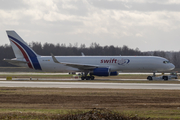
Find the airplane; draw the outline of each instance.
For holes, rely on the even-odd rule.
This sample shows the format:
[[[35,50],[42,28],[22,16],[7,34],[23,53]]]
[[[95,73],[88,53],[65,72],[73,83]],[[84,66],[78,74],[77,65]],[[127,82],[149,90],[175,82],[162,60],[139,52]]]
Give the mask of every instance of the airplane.
[[[16,58],[10,59],[4,59],[4,61],[6,61],[12,64],[19,66],[27,67],[32,69],[39,70],[47,72],[81,72],[82,74],[81,80],[93,80],[96,78],[93,76],[114,76],[118,75],[118,71],[127,70],[149,70],[153,72],[155,76],[156,71],[167,71],[172,70],[176,67],[166,59],[161,57],[153,56],[85,56],[83,53],[82,56],[54,56],[52,53],[51,56],[41,56],[35,53],[28,45],[15,31],[11,30],[7,30],[7,35],[9,39],[14,53]],[[148,80],[153,79],[151,78],[147,78]],[[148,77],[152,77],[153,76],[148,76]]]

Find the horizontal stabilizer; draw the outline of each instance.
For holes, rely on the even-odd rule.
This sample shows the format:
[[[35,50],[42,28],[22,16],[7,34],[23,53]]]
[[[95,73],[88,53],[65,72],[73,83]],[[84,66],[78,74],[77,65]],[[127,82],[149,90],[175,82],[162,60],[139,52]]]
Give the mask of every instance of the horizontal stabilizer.
[[[4,59],[2,60],[12,64],[15,63],[13,64],[18,64],[22,63],[27,64],[27,62],[25,61],[14,59]]]

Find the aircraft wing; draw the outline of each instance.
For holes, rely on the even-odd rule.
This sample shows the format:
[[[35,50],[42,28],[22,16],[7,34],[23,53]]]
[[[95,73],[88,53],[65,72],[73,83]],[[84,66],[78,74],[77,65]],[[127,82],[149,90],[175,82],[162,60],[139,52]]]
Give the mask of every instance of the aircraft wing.
[[[59,62],[55,57],[53,54],[51,54],[52,58],[55,63],[63,64],[71,67],[77,68],[83,70],[89,70],[100,67],[99,65],[95,65],[85,64],[73,63],[63,62]]]

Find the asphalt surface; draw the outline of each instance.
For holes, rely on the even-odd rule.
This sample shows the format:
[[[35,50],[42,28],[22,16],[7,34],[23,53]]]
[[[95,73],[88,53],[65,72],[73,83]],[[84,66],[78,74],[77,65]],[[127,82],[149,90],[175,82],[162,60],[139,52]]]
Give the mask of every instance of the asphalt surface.
[[[24,81],[0,81],[0,87],[30,87],[47,88],[91,88],[108,89],[164,89],[179,90],[180,88],[180,84],[171,84],[149,83],[103,83],[79,82],[42,82]]]

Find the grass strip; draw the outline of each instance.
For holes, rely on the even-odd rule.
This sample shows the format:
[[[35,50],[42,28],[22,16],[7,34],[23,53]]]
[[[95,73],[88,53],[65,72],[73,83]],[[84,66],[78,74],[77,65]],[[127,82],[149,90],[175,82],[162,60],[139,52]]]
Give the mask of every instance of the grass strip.
[[[116,111],[112,111],[107,109],[92,109],[94,110],[86,111],[78,111],[80,110],[75,111],[71,111],[65,114],[60,113],[56,114],[48,113],[43,113],[23,112],[14,112],[4,113],[0,113],[0,119],[4,119],[13,120],[13,119],[24,120],[24,119],[29,120],[33,119],[40,120],[74,120],[146,120],[150,119],[150,117],[146,118],[137,116],[138,115],[132,116],[134,115],[125,115]]]

